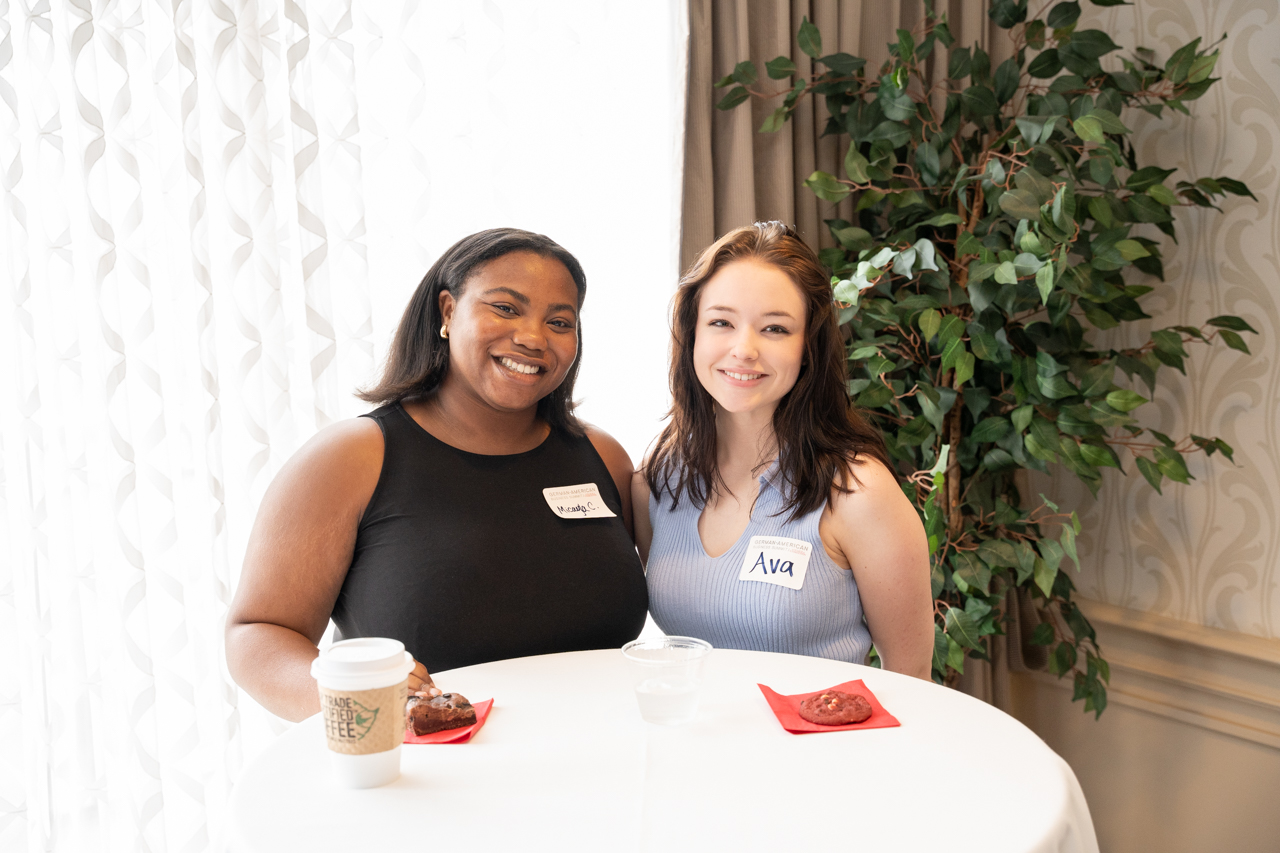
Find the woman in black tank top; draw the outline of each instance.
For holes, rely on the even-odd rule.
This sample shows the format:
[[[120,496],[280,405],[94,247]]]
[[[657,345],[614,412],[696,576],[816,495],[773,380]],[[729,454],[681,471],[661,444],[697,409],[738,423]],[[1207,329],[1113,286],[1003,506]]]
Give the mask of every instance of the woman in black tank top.
[[[399,325],[381,382],[360,396],[381,406],[367,416],[333,425],[315,437],[287,463],[264,496],[227,626],[227,660],[235,680],[268,709],[287,719],[300,720],[319,710],[316,686],[308,671],[331,615],[342,637],[385,636],[402,640],[418,662],[409,688],[431,683],[426,672],[512,657],[622,645],[640,633],[648,607],[644,576],[632,542],[629,458],[613,438],[578,423],[571,413],[585,277],[574,257],[546,237],[512,229],[495,229],[463,239],[439,258],[417,289]]]

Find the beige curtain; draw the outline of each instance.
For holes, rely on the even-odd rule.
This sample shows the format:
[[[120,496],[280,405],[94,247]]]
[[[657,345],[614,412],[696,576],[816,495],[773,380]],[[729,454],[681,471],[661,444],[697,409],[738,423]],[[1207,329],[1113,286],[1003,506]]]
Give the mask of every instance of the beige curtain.
[[[803,18],[808,17],[822,32],[824,54],[843,52],[866,58],[873,69],[888,58],[888,42],[897,42],[896,29],[916,29],[923,20],[923,0],[689,0],[690,46],[686,123],[682,247],[682,268],[687,268],[700,251],[728,230],[758,220],[776,219],[796,225],[803,238],[817,249],[835,244],[823,220],[834,218],[852,219],[853,200],[836,205],[820,201],[800,183],[815,170],[840,173],[838,137],[820,137],[829,115],[820,97],[804,99],[785,128],[773,134],[757,133],[762,121],[781,101],[755,99],[729,112],[715,110],[714,105],[727,91],[712,89],[715,81],[730,73],[739,60],[754,60],[761,76],[756,88],[786,92],[785,81],[768,80],[763,63],[783,54],[793,59],[801,75],[811,74],[813,61],[801,51],[795,38]],[[986,0],[940,0],[958,47],[979,44],[993,55],[993,65],[1009,54],[1005,34],[989,21]],[[947,53],[936,51],[933,66],[944,71]]]
[[[822,33],[824,54],[843,52],[866,58],[873,69],[885,61],[898,29],[914,30],[923,23],[923,0],[689,0],[690,36],[682,223],[682,269],[686,269],[703,249],[726,231],[753,221],[775,219],[796,225],[802,237],[815,249],[835,245],[823,220],[835,218],[853,219],[854,198],[836,205],[820,200],[800,184],[815,170],[840,174],[843,137],[821,136],[829,115],[819,96],[804,100],[781,131],[769,134],[758,133],[762,121],[781,101],[755,99],[727,113],[713,108],[726,91],[712,88],[715,81],[730,73],[740,60],[753,59],[761,76],[755,89],[786,92],[785,81],[768,80],[764,64],[779,55],[789,56],[803,76],[811,73],[813,61],[799,49],[796,36],[803,18],[808,17]],[[1043,650],[993,636],[992,663],[969,659],[958,689],[1009,710],[1008,672],[1044,664],[1030,659]],[[958,47],[980,46],[991,54],[993,67],[1012,53],[1006,34],[987,18],[987,0],[940,0]],[[1013,637],[1029,636],[1038,618],[1029,601],[1007,596]],[[937,50],[931,61],[931,73],[943,73],[950,54]]]

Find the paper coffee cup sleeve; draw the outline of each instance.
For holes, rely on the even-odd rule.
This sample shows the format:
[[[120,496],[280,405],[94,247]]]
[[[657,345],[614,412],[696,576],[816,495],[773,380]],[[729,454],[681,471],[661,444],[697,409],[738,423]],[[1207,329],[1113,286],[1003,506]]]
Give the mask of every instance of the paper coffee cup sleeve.
[[[320,693],[322,712],[328,746],[331,751],[348,755],[362,755],[387,751],[402,743],[405,727],[405,709],[408,693],[407,680],[398,684],[369,690],[338,690],[321,686]]]

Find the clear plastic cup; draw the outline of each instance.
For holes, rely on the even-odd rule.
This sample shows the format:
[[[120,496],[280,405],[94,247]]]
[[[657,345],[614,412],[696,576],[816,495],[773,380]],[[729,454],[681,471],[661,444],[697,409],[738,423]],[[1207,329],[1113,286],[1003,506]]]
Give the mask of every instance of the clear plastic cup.
[[[415,664],[401,641],[385,638],[358,638],[335,643],[312,662],[311,673],[318,683],[327,742],[334,774],[340,785],[351,788],[370,788],[393,782],[400,774],[400,749],[404,735],[409,673]]]
[[[696,715],[703,663],[713,647],[705,641],[685,636],[667,636],[656,638],[635,640],[625,645],[622,652],[630,664],[637,701],[642,718],[648,722],[661,725],[678,725],[690,722]]]

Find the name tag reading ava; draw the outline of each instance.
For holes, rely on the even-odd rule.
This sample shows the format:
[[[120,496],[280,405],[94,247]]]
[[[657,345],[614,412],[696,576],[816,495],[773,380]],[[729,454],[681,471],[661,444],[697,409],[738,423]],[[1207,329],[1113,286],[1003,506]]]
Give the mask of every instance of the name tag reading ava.
[[[801,590],[813,546],[805,541],[781,537],[755,536],[750,539],[740,574],[739,579],[775,584],[795,590]]]
[[[552,511],[561,518],[568,519],[617,517],[605,504],[595,483],[549,488],[543,490],[544,497]]]

